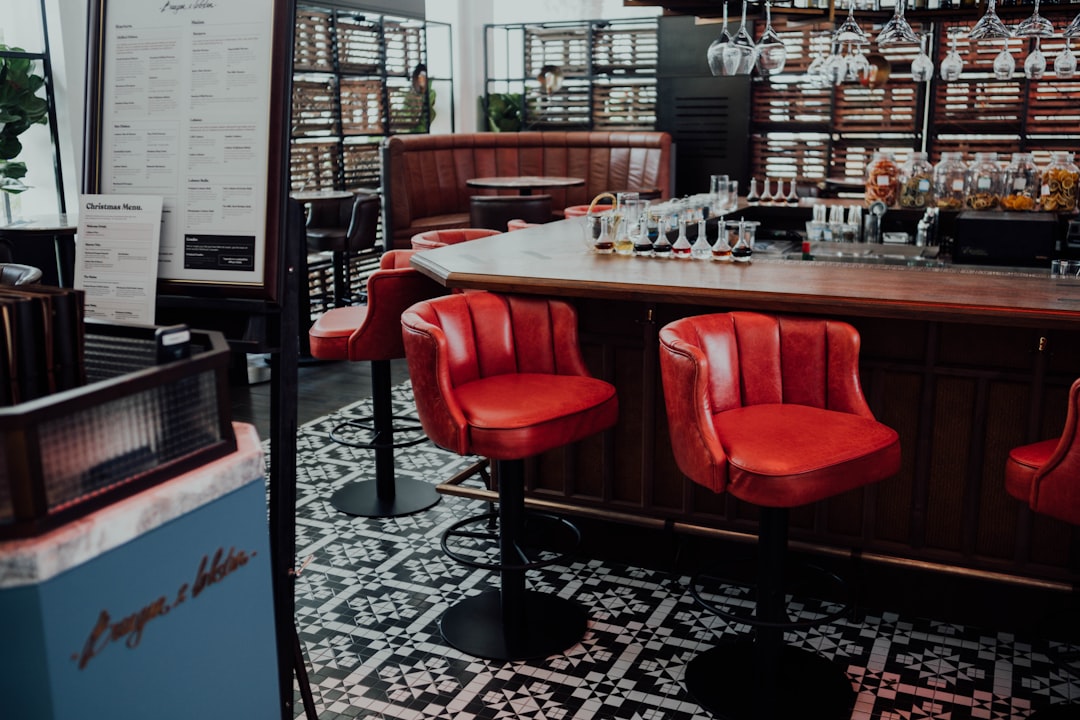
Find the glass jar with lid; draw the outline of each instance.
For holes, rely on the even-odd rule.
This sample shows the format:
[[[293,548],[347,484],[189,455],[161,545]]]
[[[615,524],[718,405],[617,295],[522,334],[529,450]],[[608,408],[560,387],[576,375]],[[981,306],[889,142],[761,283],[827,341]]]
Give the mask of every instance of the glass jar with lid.
[[[1003,209],[1010,211],[1032,211],[1037,209],[1040,190],[1040,171],[1034,162],[1032,153],[1016,152],[1011,155],[1010,163],[1006,167],[1003,174],[1001,205]]]
[[[1077,206],[1077,185],[1080,180],[1080,170],[1073,162],[1073,154],[1069,152],[1056,152],[1051,155],[1051,161],[1043,171],[1040,203],[1043,210],[1059,212],[1063,211],[1068,212],[1074,211]]]
[[[899,178],[900,182],[899,203],[901,207],[912,208],[922,208],[930,206],[933,198],[933,167],[928,160],[927,152],[916,151],[911,154],[906,162],[901,166]]]
[[[869,205],[878,201],[883,202],[888,208],[896,205],[900,188],[899,169],[891,152],[878,151],[873,154],[871,162],[867,168],[865,180],[865,203]]]
[[[967,167],[963,160],[963,154],[959,152],[943,152],[940,161],[934,166],[934,195],[936,206],[941,209],[952,210],[958,210],[963,209],[965,194]]]
[[[987,210],[999,208],[1002,191],[1002,169],[997,161],[997,152],[976,152],[972,164],[968,167],[965,191],[965,207],[976,210]]]

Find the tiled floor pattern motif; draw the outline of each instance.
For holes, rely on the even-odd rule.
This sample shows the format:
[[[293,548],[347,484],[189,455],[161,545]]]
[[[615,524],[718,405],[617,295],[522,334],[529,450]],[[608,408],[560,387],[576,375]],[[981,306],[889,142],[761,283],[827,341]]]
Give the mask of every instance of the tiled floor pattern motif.
[[[437,619],[454,601],[493,586],[494,574],[460,565],[441,553],[439,535],[451,522],[487,509],[475,501],[445,496],[436,507],[412,516],[389,519],[352,518],[334,510],[327,501],[333,491],[346,483],[373,476],[373,454],[332,443],[326,434],[338,418],[331,417],[302,426],[298,440],[298,496],[297,551],[299,558],[313,557],[297,583],[297,616],[319,719],[360,718],[371,720],[568,720],[617,718],[621,720],[695,720],[709,718],[681,686],[685,662],[734,630],[699,607],[686,589],[687,579],[654,571],[583,560],[530,573],[531,586],[577,600],[590,609],[588,636],[564,654],[543,660],[506,664],[467,657],[442,642]],[[1025,718],[1035,706],[1080,700],[1080,683],[1051,660],[1067,648],[1051,642],[883,613],[788,635],[788,640],[844,665],[859,693],[853,718],[979,720]],[[469,461],[425,443],[397,452],[397,473],[433,482],[449,477]],[[396,413],[412,410],[408,385],[395,388]],[[364,413],[366,402],[342,412]],[[298,717],[304,716],[297,696]]]

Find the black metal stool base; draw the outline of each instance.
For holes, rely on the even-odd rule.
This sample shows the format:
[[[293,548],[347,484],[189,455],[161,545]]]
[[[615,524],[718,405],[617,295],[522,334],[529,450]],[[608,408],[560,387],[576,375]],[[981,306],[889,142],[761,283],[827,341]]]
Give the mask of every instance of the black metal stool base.
[[[517,633],[505,627],[501,605],[501,591],[495,590],[465,599],[450,607],[440,619],[440,630],[447,643],[468,655],[504,661],[543,658],[560,653],[579,642],[586,634],[588,613],[584,607],[573,601],[540,592],[526,591],[522,597],[524,623]]]
[[[334,508],[349,515],[365,517],[394,517],[412,514],[426,509],[438,503],[441,498],[433,485],[409,478],[398,478],[394,481],[392,498],[379,498],[376,480],[362,481],[347,485],[333,494],[330,501]]]
[[[762,697],[762,679],[755,668],[753,639],[743,638],[724,642],[694,658],[686,666],[685,683],[688,691],[701,706],[723,720],[758,720],[799,718],[803,720],[850,720],[856,697],[851,680],[840,667],[821,656],[785,645],[780,648],[779,666],[768,696],[775,703],[770,714],[765,706],[767,699]]]

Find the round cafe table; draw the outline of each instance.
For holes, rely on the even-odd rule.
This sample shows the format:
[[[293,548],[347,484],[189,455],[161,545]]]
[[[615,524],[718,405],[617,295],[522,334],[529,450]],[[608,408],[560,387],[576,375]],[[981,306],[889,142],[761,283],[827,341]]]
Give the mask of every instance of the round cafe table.
[[[535,189],[547,189],[580,186],[585,184],[584,178],[557,176],[535,176],[523,175],[521,176],[502,176],[473,178],[466,181],[467,186],[490,189],[517,190],[521,195],[531,195]]]

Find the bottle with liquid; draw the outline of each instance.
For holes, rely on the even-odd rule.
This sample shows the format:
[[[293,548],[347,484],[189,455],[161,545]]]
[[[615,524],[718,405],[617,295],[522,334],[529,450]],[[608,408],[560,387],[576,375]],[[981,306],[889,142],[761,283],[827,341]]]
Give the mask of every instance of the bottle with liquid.
[[[669,217],[666,221],[662,218],[657,220],[657,236],[653,244],[653,256],[666,259],[672,257],[672,246],[667,236],[667,233],[674,221],[673,217]]]
[[[749,262],[752,254],[752,234],[754,231],[754,226],[748,225],[745,220],[738,220],[738,238],[736,244],[732,247],[731,256],[735,262]]]
[[[646,209],[642,214],[639,222],[639,226],[635,235],[633,252],[636,257],[651,257],[653,254],[653,245],[659,234],[656,217]]]
[[[712,247],[707,238],[707,221],[704,219],[698,221],[698,228],[697,237],[691,248],[691,255],[693,259],[701,259],[706,260],[711,258]]]
[[[672,256],[681,259],[688,259],[691,257],[692,247],[688,239],[686,229],[687,221],[683,218],[678,219],[678,235],[676,240],[672,245],[671,250]]]
[[[756,178],[751,178],[748,192],[746,199],[748,205],[755,206],[759,204],[761,197],[759,194]]]
[[[718,236],[716,242],[712,245],[711,252],[713,260],[729,262],[732,258],[731,256],[732,248],[729,239],[732,233],[737,234],[738,223],[734,221],[725,221],[721,220],[718,224]]]

